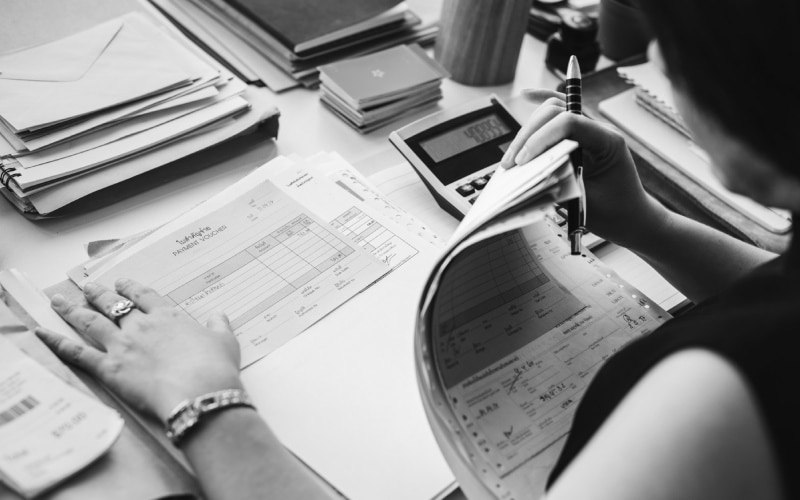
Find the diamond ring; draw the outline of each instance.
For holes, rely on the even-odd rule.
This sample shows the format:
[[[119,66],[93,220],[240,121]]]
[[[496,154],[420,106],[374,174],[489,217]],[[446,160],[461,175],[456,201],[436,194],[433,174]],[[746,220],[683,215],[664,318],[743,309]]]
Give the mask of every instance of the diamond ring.
[[[111,319],[117,321],[123,316],[124,316],[133,310],[136,306],[131,300],[127,299],[123,299],[113,304],[110,309],[108,314]]]

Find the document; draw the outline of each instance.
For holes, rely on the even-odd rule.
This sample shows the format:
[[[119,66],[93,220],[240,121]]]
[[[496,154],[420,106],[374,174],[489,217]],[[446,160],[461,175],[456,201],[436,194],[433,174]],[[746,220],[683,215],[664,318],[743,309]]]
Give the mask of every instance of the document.
[[[246,110],[250,104],[240,96],[231,96],[191,113],[183,115],[162,124],[93,148],[67,156],[17,170],[18,175],[8,185],[18,196],[23,197],[46,187],[53,182],[66,179],[79,173],[107,166],[114,162],[180,138],[194,131]],[[29,161],[22,158],[23,163]]]
[[[117,278],[132,277],[148,284],[203,325],[213,311],[226,311],[241,346],[243,368],[273,351],[385,274],[389,268],[365,250],[334,231],[305,207],[285,194],[271,182],[263,182],[215,212],[197,219],[193,224],[175,227],[168,235],[153,242],[146,241],[130,256],[91,278],[112,288]]]
[[[201,322],[209,309],[225,309],[232,321],[243,352],[242,378],[258,409],[287,448],[350,500],[432,499],[453,487],[453,477],[437,446],[421,406],[413,369],[413,318],[420,288],[439,247],[408,226],[414,219],[400,214],[338,155],[326,152],[310,158],[278,157],[228,189],[147,235],[134,237],[116,253],[82,267],[83,273],[69,274],[78,285],[92,280],[111,285],[117,276],[135,277],[153,287]],[[399,469],[415,479],[387,489],[396,480]]]
[[[127,120],[120,120],[115,124],[87,134],[83,134],[68,141],[65,141],[42,150],[20,154],[15,157],[16,162],[23,168],[30,168],[56,161],[85,152],[160,126],[164,126],[173,121],[195,112],[200,111],[228,97],[235,95],[226,88],[224,93],[219,92],[215,87],[209,87],[143,111]],[[244,89],[238,89],[239,93]]]
[[[167,55],[160,51],[158,30],[139,20],[141,15],[131,14],[125,19],[112,20],[85,31],[54,42],[0,57],[0,115],[15,132],[47,126],[190,83],[194,75],[188,74]]]
[[[0,194],[28,218],[36,219],[58,216],[53,212],[111,185],[119,185],[115,191],[138,185],[121,182],[239,135],[245,135],[260,126],[266,137],[275,137],[279,113],[266,89],[248,86],[192,41],[147,0],[124,0],[110,4],[77,0],[87,4],[82,16],[74,16],[72,11],[50,0],[26,7],[11,5],[15,22],[5,23],[6,45],[16,51],[0,55],[0,169]]]
[[[388,272],[398,267],[418,253],[418,247],[429,243],[415,236],[399,233],[395,223],[388,220],[341,180],[334,181],[303,162],[282,157],[270,162],[236,186],[257,183],[256,187],[238,193],[229,201],[236,188],[221,194],[222,204],[213,202],[177,219],[103,262],[83,269],[86,274],[77,280],[80,286],[91,279],[112,286],[116,278],[132,276],[150,285],[203,324],[212,311],[226,311],[242,346],[242,368],[271,352]],[[347,163],[335,154],[315,160],[328,163],[327,169],[344,169]]]
[[[98,190],[118,183],[207,148],[253,129],[260,124],[264,124],[264,128],[269,135],[277,131],[277,111],[270,96],[256,89],[248,87],[243,95],[251,106],[250,110],[176,140],[164,146],[145,151],[135,156],[114,164],[112,168],[99,168],[71,178],[64,183],[55,183],[48,189],[33,193],[25,199],[30,205],[34,216],[48,214]],[[0,188],[1,194],[6,188]]]
[[[207,89],[221,83],[217,74],[204,76],[189,86],[182,87],[164,92],[157,95],[148,97],[101,112],[90,115],[79,120],[66,122],[55,127],[23,135],[22,142],[26,151],[37,151],[103,128],[117,124],[122,121],[132,118],[159,106],[170,104],[174,100],[189,96],[198,91]]]
[[[651,332],[670,317],[668,313],[586,250],[580,255],[572,255],[564,230],[559,226],[553,205],[577,197],[569,153],[577,144],[564,140],[528,164],[509,170],[499,169],[454,233],[423,291],[416,329],[416,359],[423,400],[430,421],[462,488],[476,498],[524,498],[542,493],[543,483],[571,426],[575,409],[594,374],[612,354],[634,339]]]
[[[119,436],[124,422],[117,412],[71,386],[31,359],[12,342],[0,334],[0,451],[0,480],[25,497],[32,497],[52,487],[85,467],[107,451]]]
[[[616,278],[604,275],[594,267],[595,258],[572,258],[564,241],[555,236],[559,228],[544,219],[519,231],[494,237],[471,248],[452,264],[449,272],[458,277],[441,284],[439,301],[432,320],[441,374],[456,413],[466,415],[465,428],[481,435],[483,458],[500,477],[508,475],[568,432],[574,410],[594,373],[607,358],[632,339],[651,331],[670,316],[638,292]]]

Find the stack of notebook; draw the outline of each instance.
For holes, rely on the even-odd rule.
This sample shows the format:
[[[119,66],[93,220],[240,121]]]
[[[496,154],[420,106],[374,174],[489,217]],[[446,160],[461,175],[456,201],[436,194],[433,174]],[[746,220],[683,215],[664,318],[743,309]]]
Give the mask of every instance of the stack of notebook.
[[[0,55],[0,191],[19,210],[27,214],[46,215],[88,194],[221,141],[256,125],[267,115],[278,115],[275,107],[201,51],[177,37],[144,12],[133,11],[51,42]]]
[[[366,133],[402,117],[434,104],[442,98],[441,79],[449,77],[449,73],[433,59],[428,56],[418,44],[398,46],[371,54],[320,66],[320,93],[322,103],[359,132]]]
[[[372,52],[403,43],[433,43],[439,26],[432,20],[424,22],[402,0],[150,0],[157,6],[244,80],[252,83],[261,82],[273,90],[279,91],[298,86],[315,87],[319,84],[317,66],[341,59]]]

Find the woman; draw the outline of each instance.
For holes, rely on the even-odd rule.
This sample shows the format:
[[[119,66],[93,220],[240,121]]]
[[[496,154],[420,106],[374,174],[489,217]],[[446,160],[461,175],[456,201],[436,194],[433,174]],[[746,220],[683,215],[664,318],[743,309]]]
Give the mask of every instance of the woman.
[[[532,158],[565,137],[578,141],[582,147],[589,211],[588,230],[635,251],[699,306],[633,343],[608,360],[592,382],[578,408],[573,429],[548,485],[548,499],[628,499],[790,498],[799,497],[794,453],[800,441],[790,408],[794,385],[792,341],[800,316],[800,249],[794,240],[786,255],[778,257],[666,210],[643,190],[625,143],[612,129],[564,110],[563,95],[542,90],[533,97],[547,97],[511,145],[502,165],[508,168]],[[639,0],[659,41],[650,51],[672,81],[680,111],[698,143],[712,158],[716,173],[726,186],[763,204],[800,212],[800,169],[795,164],[794,144],[798,141],[797,102],[785,87],[790,64],[800,59],[800,39],[794,36],[799,7],[793,1],[770,5],[770,15],[765,18],[763,2],[707,0]],[[98,377],[130,402],[164,420],[178,402],[222,389],[240,388],[237,345],[223,316],[216,317],[205,329],[169,307],[164,299],[136,282],[123,281],[113,291],[90,285],[85,290],[88,299],[102,312],[125,296],[139,307],[115,321],[54,296],[53,307],[74,326],[99,342],[105,351],[82,347],[43,331],[39,336],[64,358]],[[210,498],[314,498],[326,495],[284,450],[257,415],[247,407],[237,406],[205,416],[180,442]],[[762,98],[758,92],[766,84],[773,95]]]

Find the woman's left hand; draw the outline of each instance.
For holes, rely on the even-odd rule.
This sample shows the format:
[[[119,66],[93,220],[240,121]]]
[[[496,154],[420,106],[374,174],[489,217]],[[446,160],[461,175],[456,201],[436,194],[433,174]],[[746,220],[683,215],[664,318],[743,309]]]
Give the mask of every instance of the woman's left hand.
[[[174,407],[183,401],[214,391],[242,387],[239,375],[240,349],[226,317],[221,314],[212,316],[205,327],[154,291],[132,280],[118,280],[115,291],[90,282],[84,288],[84,295],[97,311],[72,302],[59,295],[51,297],[51,306],[86,339],[95,346],[82,344],[45,330],[36,330],[39,337],[64,360],[88,372],[133,406],[164,420]],[[127,298],[135,304],[135,308],[115,321],[108,316],[114,304]]]

